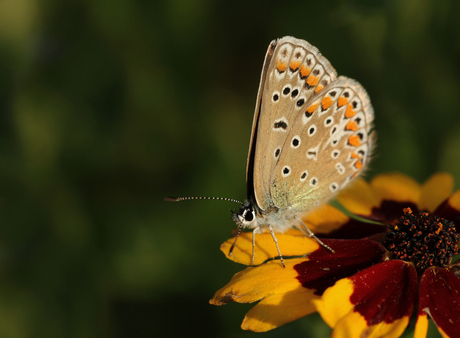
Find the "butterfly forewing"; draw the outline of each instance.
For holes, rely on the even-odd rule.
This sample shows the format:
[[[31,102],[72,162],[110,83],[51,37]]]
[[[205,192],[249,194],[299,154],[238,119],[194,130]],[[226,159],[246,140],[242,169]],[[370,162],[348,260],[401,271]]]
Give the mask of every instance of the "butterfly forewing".
[[[339,77],[309,99],[301,110],[296,113],[292,121],[293,126],[287,133],[278,159],[271,172],[271,179],[270,194],[274,204],[280,209],[289,208],[294,211],[305,211],[325,202],[331,198],[352,179],[361,172],[368,161],[372,147],[372,132],[373,110],[366,92],[360,84],[355,81],[345,77]]]
[[[278,169],[280,165],[285,166],[280,161],[287,156],[286,150],[290,149],[292,138],[295,133],[302,133],[305,128],[299,128],[296,124],[304,113],[307,106],[332,83],[336,81],[337,74],[327,59],[322,56],[317,49],[305,41],[290,37],[286,37],[272,43],[267,53],[260,85],[251,140],[251,146],[248,161],[248,193],[253,192],[258,206],[261,210],[267,210],[273,207],[282,207],[288,205],[292,199],[292,188],[287,181],[279,180],[278,174],[283,175]],[[295,163],[288,165],[292,175]],[[302,159],[298,161],[306,165],[307,161]],[[284,174],[283,178],[291,176]]]

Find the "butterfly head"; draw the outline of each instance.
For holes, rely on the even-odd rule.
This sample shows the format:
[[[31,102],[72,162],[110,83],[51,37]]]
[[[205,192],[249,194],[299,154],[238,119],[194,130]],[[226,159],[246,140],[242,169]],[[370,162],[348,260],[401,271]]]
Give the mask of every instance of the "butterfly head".
[[[238,226],[239,229],[246,228],[253,228],[257,227],[256,214],[253,205],[250,201],[246,200],[245,200],[243,204],[241,206],[237,211],[232,210],[232,218]]]

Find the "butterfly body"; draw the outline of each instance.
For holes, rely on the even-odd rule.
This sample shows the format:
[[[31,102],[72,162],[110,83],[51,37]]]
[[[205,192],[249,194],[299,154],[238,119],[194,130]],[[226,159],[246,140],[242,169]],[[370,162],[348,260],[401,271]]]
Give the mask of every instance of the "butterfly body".
[[[327,59],[321,55],[317,48],[304,41],[289,36],[271,42],[266,54],[257,98],[247,164],[247,199],[238,212],[233,212],[233,218],[240,228],[254,229],[257,234],[268,227],[276,243],[274,232],[283,232],[288,229],[302,224],[301,216],[334,197],[336,193],[362,172],[369,160],[374,142],[373,123],[374,113],[367,94],[363,87],[354,80],[338,75]],[[307,228],[307,234],[314,236]]]
[[[241,225],[243,229],[258,229],[262,230],[270,226],[277,232],[284,232],[292,227],[294,222],[296,222],[296,213],[289,209],[289,208],[285,210],[274,207],[263,211],[257,209],[256,205],[246,200],[238,212],[233,212],[233,218],[236,223]]]

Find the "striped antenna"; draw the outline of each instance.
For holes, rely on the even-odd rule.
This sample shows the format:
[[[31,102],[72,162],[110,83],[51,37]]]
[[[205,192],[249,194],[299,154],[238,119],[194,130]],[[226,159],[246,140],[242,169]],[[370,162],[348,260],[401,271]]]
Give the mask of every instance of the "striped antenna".
[[[240,235],[242,231],[242,223],[240,223],[239,225],[238,223],[237,233],[235,237],[235,239],[232,245],[229,250],[229,256],[231,256],[234,248],[236,244],[236,242]]]
[[[241,204],[239,205],[243,205],[243,203],[237,200],[229,198],[215,197],[165,197],[164,200],[167,201],[174,201],[174,202],[186,200],[192,200],[196,199],[201,200],[222,200],[235,202]]]

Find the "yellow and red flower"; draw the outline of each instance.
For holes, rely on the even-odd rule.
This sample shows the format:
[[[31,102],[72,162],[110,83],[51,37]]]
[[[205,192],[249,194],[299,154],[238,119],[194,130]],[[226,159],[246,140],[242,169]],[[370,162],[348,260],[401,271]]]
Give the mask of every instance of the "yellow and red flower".
[[[242,325],[243,329],[261,332],[267,331],[317,311],[328,325],[333,328],[333,337],[399,337],[404,331],[412,318],[416,316],[415,337],[426,337],[429,315],[444,337],[460,337],[460,262],[453,263],[453,257],[459,253],[458,243],[460,238],[455,222],[460,223],[460,190],[452,195],[453,181],[449,174],[437,174],[421,185],[405,175],[395,173],[377,176],[370,183],[360,180],[351,188],[341,194],[338,198],[342,205],[357,216],[380,223],[366,223],[350,217],[328,204],[302,219],[314,233],[321,236],[323,242],[334,249],[335,253],[330,252],[297,230],[291,230],[284,234],[277,234],[280,250],[285,259],[286,269],[277,261],[277,252],[270,234],[257,235],[254,266],[237,273],[226,286],[216,292],[210,304],[222,305],[232,301],[243,303],[258,302],[246,315]],[[233,239],[223,242],[221,249],[229,259],[249,266],[252,256],[252,233],[245,233],[240,236],[231,256],[227,255]]]

